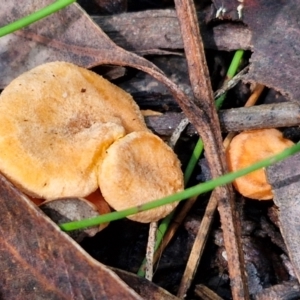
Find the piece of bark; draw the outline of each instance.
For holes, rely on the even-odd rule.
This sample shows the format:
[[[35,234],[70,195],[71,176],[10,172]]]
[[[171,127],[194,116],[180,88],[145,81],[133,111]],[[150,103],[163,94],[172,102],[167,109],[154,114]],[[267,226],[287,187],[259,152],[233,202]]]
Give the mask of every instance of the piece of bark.
[[[0,267],[2,274],[0,278],[0,289],[1,299],[103,299],[142,299],[123,282],[109,269],[89,256],[78,244],[65,234],[26,197],[1,175],[0,180],[0,231],[1,235],[0,252]]]
[[[237,131],[253,129],[270,128],[286,127],[295,126],[300,124],[300,104],[293,102],[284,102],[275,104],[261,105],[245,108],[236,108],[219,112],[219,117],[222,129],[226,131]]]
[[[93,16],[92,18],[115,43],[126,50],[137,52],[156,49],[172,50],[183,49],[183,43],[181,38],[177,16],[174,10],[164,9],[166,10],[150,10],[138,12],[121,14],[112,16]],[[198,20],[199,18],[205,48],[209,48],[228,51],[232,51],[238,49],[250,50],[251,46],[251,33],[248,28],[241,24],[227,23],[217,25],[210,27],[205,24],[205,20],[208,12],[198,13]]]
[[[181,121],[185,118],[183,114],[181,113],[166,113],[160,116],[146,116],[145,119],[147,127],[150,129],[155,133],[161,136],[170,136],[177,127]]]

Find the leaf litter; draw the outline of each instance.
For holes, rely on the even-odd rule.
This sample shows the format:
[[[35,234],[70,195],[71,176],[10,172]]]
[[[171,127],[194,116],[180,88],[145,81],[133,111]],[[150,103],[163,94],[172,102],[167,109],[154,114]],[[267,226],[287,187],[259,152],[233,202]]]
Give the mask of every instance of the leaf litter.
[[[250,68],[249,73],[245,79],[251,81],[263,84],[280,92],[291,100],[296,101],[300,99],[299,77],[300,59],[299,61],[300,49],[300,35],[299,16],[298,9],[300,4],[299,0],[294,1],[258,0],[245,1],[227,0],[213,0],[216,9],[225,8],[225,12],[221,17],[241,22],[246,25],[250,29],[252,37],[251,44],[252,55],[250,61]],[[243,3],[242,17],[237,19],[236,8],[239,3]]]
[[[111,271],[106,267],[92,258],[75,242],[65,234],[52,222],[23,194],[14,187],[1,175],[0,180],[0,193],[1,245],[0,250],[1,260],[0,265],[3,272],[0,282],[1,299],[33,299],[37,297],[47,299],[119,299],[125,297],[129,299],[142,299],[126,285]]]
[[[5,49],[0,54],[1,69],[5,72],[0,74],[1,85],[4,86],[19,74],[43,62],[55,60],[63,60],[70,61],[86,67],[91,67],[103,63],[119,62],[107,53],[107,49],[116,49],[114,45],[94,27],[94,23],[86,22],[87,15],[76,5],[72,5],[66,16],[64,11],[58,12],[57,17],[51,16],[43,26],[35,24],[29,28],[0,40],[1,49]],[[252,48],[253,52],[250,62],[250,71],[245,80],[260,82],[279,91],[290,99],[297,100],[299,95],[297,71],[299,62],[297,58],[299,38],[299,27],[297,21],[297,9],[298,1],[272,1],[245,1],[243,11],[243,17],[241,21],[249,26],[252,37]],[[31,5],[35,5],[35,8],[44,6],[50,1],[38,2],[33,1],[23,6],[22,11],[17,11],[12,4],[7,4],[7,9],[18,13],[12,17],[3,10],[0,14],[0,25],[4,25],[11,20],[27,14],[31,11]],[[239,22],[236,14],[229,16]],[[62,41],[58,39],[59,34],[66,38]],[[82,28],[81,35],[76,32],[78,28]],[[233,5],[231,11],[233,12],[235,8],[231,0],[229,5]],[[242,46],[249,49],[249,43]],[[221,1],[225,5],[230,1]],[[294,251],[294,247],[290,246],[290,251]],[[288,169],[283,163],[284,171]],[[48,28],[55,29],[49,32]],[[99,47],[95,50],[95,45]],[[25,52],[20,50],[25,48]],[[103,57],[99,59],[102,53]]]

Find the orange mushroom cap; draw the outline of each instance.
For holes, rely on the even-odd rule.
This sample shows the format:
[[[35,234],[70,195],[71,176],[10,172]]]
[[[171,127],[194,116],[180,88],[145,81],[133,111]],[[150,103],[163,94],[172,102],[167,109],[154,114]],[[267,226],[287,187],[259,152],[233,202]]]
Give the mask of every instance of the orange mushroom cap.
[[[242,132],[234,137],[226,151],[227,160],[229,169],[233,172],[251,165],[252,164],[261,160],[267,158],[280,152],[294,144],[291,140],[285,139],[280,131],[275,129],[262,129],[258,130],[253,130]],[[233,183],[233,184],[237,191],[244,196],[252,199],[265,200],[273,199],[273,195],[271,187],[267,180],[264,169],[260,169],[249,174],[238,178]]]
[[[107,149],[106,154],[102,162],[99,166],[98,180],[100,189],[105,200],[117,211],[136,206],[167,196],[182,190],[184,186],[183,176],[178,158],[171,148],[164,143],[159,137],[149,132],[133,132],[121,138],[114,143]],[[127,218],[144,223],[156,221],[166,216],[176,207],[177,203],[172,203],[157,208],[136,214]]]

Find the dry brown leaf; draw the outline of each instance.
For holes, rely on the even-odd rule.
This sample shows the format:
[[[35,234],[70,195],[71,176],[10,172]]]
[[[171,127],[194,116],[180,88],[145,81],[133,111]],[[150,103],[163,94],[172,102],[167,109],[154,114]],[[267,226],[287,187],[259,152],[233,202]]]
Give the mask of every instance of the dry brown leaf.
[[[244,17],[244,21],[250,27],[253,37],[253,51],[248,79],[258,82],[279,91],[290,99],[299,101],[300,97],[299,77],[300,59],[299,61],[300,49],[300,37],[299,10],[300,0],[294,0],[282,1],[274,0],[257,0],[253,1],[245,2]]]
[[[252,47],[253,53],[250,62],[250,69],[246,80],[258,82],[279,91],[290,99],[299,101],[300,97],[299,76],[300,61],[299,57],[300,53],[300,37],[299,10],[300,0],[251,0],[243,2],[242,16],[241,21],[247,25],[251,31],[252,35]],[[213,0],[217,9],[223,6],[227,10],[224,14],[224,18],[236,18],[231,13],[240,2],[233,0]]]
[[[290,258],[293,264],[297,278],[300,282],[300,253],[299,249],[300,241],[300,163],[299,165],[300,158],[300,154],[293,155],[295,156],[290,157],[285,160],[267,168],[267,174],[268,180],[272,187],[274,195],[274,202],[279,208],[279,213],[280,229],[286,244]]]
[[[22,73],[36,66],[46,62],[55,61],[63,61],[72,62],[78,65],[88,68],[101,64],[113,64],[120,65],[137,64],[144,65],[159,71],[153,64],[137,56],[127,53],[113,43],[91,19],[79,5],[75,3],[63,9],[52,15],[10,35],[5,36],[0,39],[0,87],[4,87],[13,79]],[[13,1],[7,2],[4,9],[0,10],[0,26],[5,25],[52,3],[52,0],[31,0],[17,7]]]
[[[0,279],[0,289],[1,299],[103,299],[142,299],[124,283],[109,269],[89,256],[81,247],[65,234],[40,211],[31,201],[8,182],[4,177],[0,175],[0,232],[1,236],[0,251],[0,268],[2,272]]]

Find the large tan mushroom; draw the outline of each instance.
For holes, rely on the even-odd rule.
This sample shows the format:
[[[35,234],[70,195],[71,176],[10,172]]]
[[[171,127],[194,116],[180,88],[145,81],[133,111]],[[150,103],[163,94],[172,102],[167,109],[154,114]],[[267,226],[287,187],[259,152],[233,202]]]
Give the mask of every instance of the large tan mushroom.
[[[42,65],[23,74],[11,82],[0,95],[0,171],[10,179],[13,183],[30,196],[47,199],[63,197],[85,197],[97,189],[97,168],[103,154],[108,147],[116,140],[130,132],[148,130],[137,106],[129,94],[92,72],[69,63],[61,62],[55,62]]]
[[[133,132],[121,138],[111,145],[107,150],[103,160],[99,167],[99,172],[98,177],[100,190],[108,204],[117,210],[138,206],[147,202],[167,196],[182,190],[184,186],[183,175],[180,167],[180,163],[174,152],[160,138],[149,132]],[[156,221],[164,217],[174,209],[177,203],[173,203],[155,209],[139,213],[128,217],[133,220],[146,223]]]

